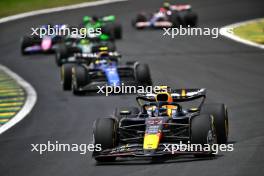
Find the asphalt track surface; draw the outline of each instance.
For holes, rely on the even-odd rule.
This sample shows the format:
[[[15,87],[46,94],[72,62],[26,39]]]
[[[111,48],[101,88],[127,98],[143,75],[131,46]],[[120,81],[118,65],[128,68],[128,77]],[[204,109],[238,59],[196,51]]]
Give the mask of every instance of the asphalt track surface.
[[[31,114],[16,126],[0,136],[0,176],[41,176],[54,175],[58,176],[73,175],[113,176],[124,175],[128,176],[145,175],[157,176],[162,175],[233,175],[264,175],[264,120],[263,116],[264,112],[264,51],[223,38],[213,39],[209,37],[178,37],[174,39],[162,37],[162,31],[157,30],[137,31],[130,27],[130,21],[138,11],[145,10],[151,12],[158,8],[162,1],[132,0],[130,1],[105,5],[37,16],[6,23],[0,25],[0,62],[9,67],[33,85],[38,94],[38,101]],[[149,64],[151,69],[153,80],[157,83],[165,83],[175,87],[204,87],[208,89],[208,101],[224,102],[229,107],[230,125],[230,142],[234,144],[235,148],[234,152],[226,152],[212,160],[196,160],[190,157],[185,158],[181,157],[161,163],[151,163],[147,161],[123,161],[109,165],[96,165],[90,154],[82,155],[76,152],[52,152],[41,155],[31,152],[31,143],[45,143],[49,140],[53,141],[57,140],[63,143],[89,143],[91,139],[91,131],[92,123],[95,119],[106,116],[118,105],[135,103],[133,96],[91,97],[75,97],[69,92],[62,92],[59,81],[59,69],[55,66],[53,55],[36,55],[21,57],[19,49],[19,40],[21,36],[30,31],[30,27],[50,22],[59,23],[77,23],[84,14],[116,14],[124,26],[124,39],[117,43],[119,50],[123,53],[124,59],[141,60]],[[201,27],[219,27],[236,22],[264,16],[264,0],[194,0],[190,2],[198,13]]]

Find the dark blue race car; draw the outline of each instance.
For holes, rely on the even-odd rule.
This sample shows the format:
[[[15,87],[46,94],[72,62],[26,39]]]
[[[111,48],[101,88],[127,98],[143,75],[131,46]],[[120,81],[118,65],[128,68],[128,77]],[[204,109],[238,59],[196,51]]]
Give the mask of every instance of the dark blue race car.
[[[98,87],[109,86],[133,85],[138,86],[151,86],[152,82],[148,65],[137,62],[137,61],[121,63],[120,60],[121,55],[116,52],[102,52],[95,54],[77,54],[74,56],[76,61],[74,64],[70,63],[64,64],[62,65],[61,70],[62,86],[64,90],[71,90],[72,88],[74,94],[81,94],[85,92],[98,91]]]

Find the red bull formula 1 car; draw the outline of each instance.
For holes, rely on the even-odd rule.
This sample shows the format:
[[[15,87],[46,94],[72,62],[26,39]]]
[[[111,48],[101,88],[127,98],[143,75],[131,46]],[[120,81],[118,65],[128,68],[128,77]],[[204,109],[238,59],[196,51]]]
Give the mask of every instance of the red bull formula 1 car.
[[[172,5],[168,3],[164,3],[162,8],[160,8],[158,12],[149,15],[145,13],[144,12],[137,15],[135,19],[132,20],[132,26],[136,28],[136,29],[153,28],[163,28],[178,27],[182,26],[183,27],[194,27],[197,25],[198,17],[196,13],[192,11],[192,9],[191,5],[187,4],[180,4]]]
[[[94,124],[93,132],[94,138],[94,144],[101,144],[102,151],[95,151],[93,154],[94,159],[99,162],[107,162],[114,161],[118,157],[149,157],[154,158],[160,156],[193,155],[197,157],[208,156],[213,156],[212,151],[205,151],[201,148],[196,151],[175,151],[165,150],[168,146],[181,143],[200,144],[201,146],[217,144],[226,144],[228,136],[228,118],[227,109],[224,104],[205,104],[206,93],[204,89],[174,89],[176,90],[162,92],[155,94],[150,94],[140,95],[136,98],[140,108],[134,107],[129,107],[117,108],[111,117],[97,119]],[[199,105],[195,107],[187,107],[182,104],[191,103],[200,99]]]

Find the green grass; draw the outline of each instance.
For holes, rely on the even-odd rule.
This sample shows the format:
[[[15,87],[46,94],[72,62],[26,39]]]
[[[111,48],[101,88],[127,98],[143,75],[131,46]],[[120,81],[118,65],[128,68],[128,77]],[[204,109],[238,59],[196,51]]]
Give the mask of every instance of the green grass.
[[[42,9],[48,8],[61,6],[75,4],[85,2],[94,1],[96,0],[0,0],[0,17],[3,17],[20,13],[25,12]]]
[[[256,43],[263,44],[264,44],[264,19],[261,20],[256,22],[249,23],[245,25],[242,25],[237,27],[233,29],[234,34],[242,38]]]

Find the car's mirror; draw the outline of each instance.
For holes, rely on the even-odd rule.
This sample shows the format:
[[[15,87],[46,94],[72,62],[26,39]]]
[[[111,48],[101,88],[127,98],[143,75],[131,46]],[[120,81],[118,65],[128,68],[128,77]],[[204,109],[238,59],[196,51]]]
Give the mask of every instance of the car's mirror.
[[[191,108],[187,111],[192,112],[196,112],[200,109],[196,108]]]
[[[131,111],[127,110],[122,110],[124,111],[120,111],[120,115],[130,115],[131,113]]]

